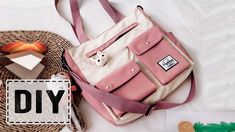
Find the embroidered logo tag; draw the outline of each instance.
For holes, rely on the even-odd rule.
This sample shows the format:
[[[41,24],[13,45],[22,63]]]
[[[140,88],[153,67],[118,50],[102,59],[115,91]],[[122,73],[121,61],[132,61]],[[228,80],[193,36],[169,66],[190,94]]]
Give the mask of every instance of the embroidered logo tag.
[[[169,55],[165,57],[157,63],[165,70],[166,71],[167,71],[176,65],[177,65],[178,62],[172,57]]]

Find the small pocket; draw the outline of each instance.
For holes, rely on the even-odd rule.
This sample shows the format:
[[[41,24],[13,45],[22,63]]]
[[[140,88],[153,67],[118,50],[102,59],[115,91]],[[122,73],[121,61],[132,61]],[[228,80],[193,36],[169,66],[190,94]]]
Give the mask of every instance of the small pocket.
[[[190,66],[189,62],[184,58],[182,54],[178,52],[176,48],[171,45],[168,40],[164,39],[163,34],[157,27],[153,27],[144,33],[139,36],[128,45],[129,49],[135,54],[142,63],[148,67],[148,68],[160,82],[164,85],[168,83],[177,76],[185,70]]]
[[[111,92],[116,95],[118,95],[125,98],[136,101],[141,101],[145,98],[149,96],[151,94],[156,91],[156,85],[151,81],[142,73],[138,64],[137,64],[133,61],[132,61],[127,64],[123,66],[119,69],[107,76],[103,79],[96,83],[96,87],[107,92]],[[114,113],[119,116],[121,116],[126,112],[120,111],[118,110],[113,108]]]

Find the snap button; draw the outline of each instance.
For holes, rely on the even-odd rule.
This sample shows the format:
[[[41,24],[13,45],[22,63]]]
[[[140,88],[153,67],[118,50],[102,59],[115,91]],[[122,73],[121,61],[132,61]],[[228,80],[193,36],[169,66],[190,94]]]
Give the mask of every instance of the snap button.
[[[132,68],[131,71],[134,72],[135,70],[135,68]]]
[[[112,87],[109,85],[105,87],[107,88],[105,89],[110,89]]]
[[[147,45],[149,45],[151,43],[148,41],[144,43]]]

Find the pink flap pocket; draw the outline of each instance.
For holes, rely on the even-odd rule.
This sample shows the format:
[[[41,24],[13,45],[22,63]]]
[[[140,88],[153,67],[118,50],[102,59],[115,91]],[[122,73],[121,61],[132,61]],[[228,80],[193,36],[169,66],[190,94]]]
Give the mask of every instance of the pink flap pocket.
[[[132,61],[127,64],[123,66],[119,69],[110,74],[100,81],[96,83],[96,87],[103,90],[108,92],[112,92],[114,94],[128,99],[137,101],[141,101],[145,98],[151,94],[156,91],[156,87],[154,83],[147,78],[141,71],[139,65],[137,64],[133,61]],[[117,110],[118,109],[113,109],[113,110],[118,116],[122,116],[125,112]]]
[[[144,33],[139,36],[128,45],[130,49],[138,58],[144,65],[146,65],[159,81],[164,85],[168,83],[177,76],[189,67],[190,65],[188,61],[165,39],[163,38],[163,34],[157,27],[153,27]]]
[[[161,41],[163,37],[163,33],[156,27],[154,27],[150,29],[138,37],[134,40],[133,40],[131,44],[128,45],[129,48],[137,55],[141,55],[150,49],[156,44],[160,41]]]

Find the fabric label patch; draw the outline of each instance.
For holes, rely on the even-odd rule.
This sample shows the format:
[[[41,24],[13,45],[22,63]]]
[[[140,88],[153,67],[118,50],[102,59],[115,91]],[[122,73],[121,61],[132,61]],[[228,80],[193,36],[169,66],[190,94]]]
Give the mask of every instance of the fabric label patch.
[[[71,97],[70,82],[68,79],[34,80],[16,80],[8,79],[6,82],[6,122],[9,124],[70,124],[71,114]]]
[[[166,71],[167,71],[176,65],[177,65],[178,62],[172,57],[169,55],[167,56],[158,62],[159,65]]]

